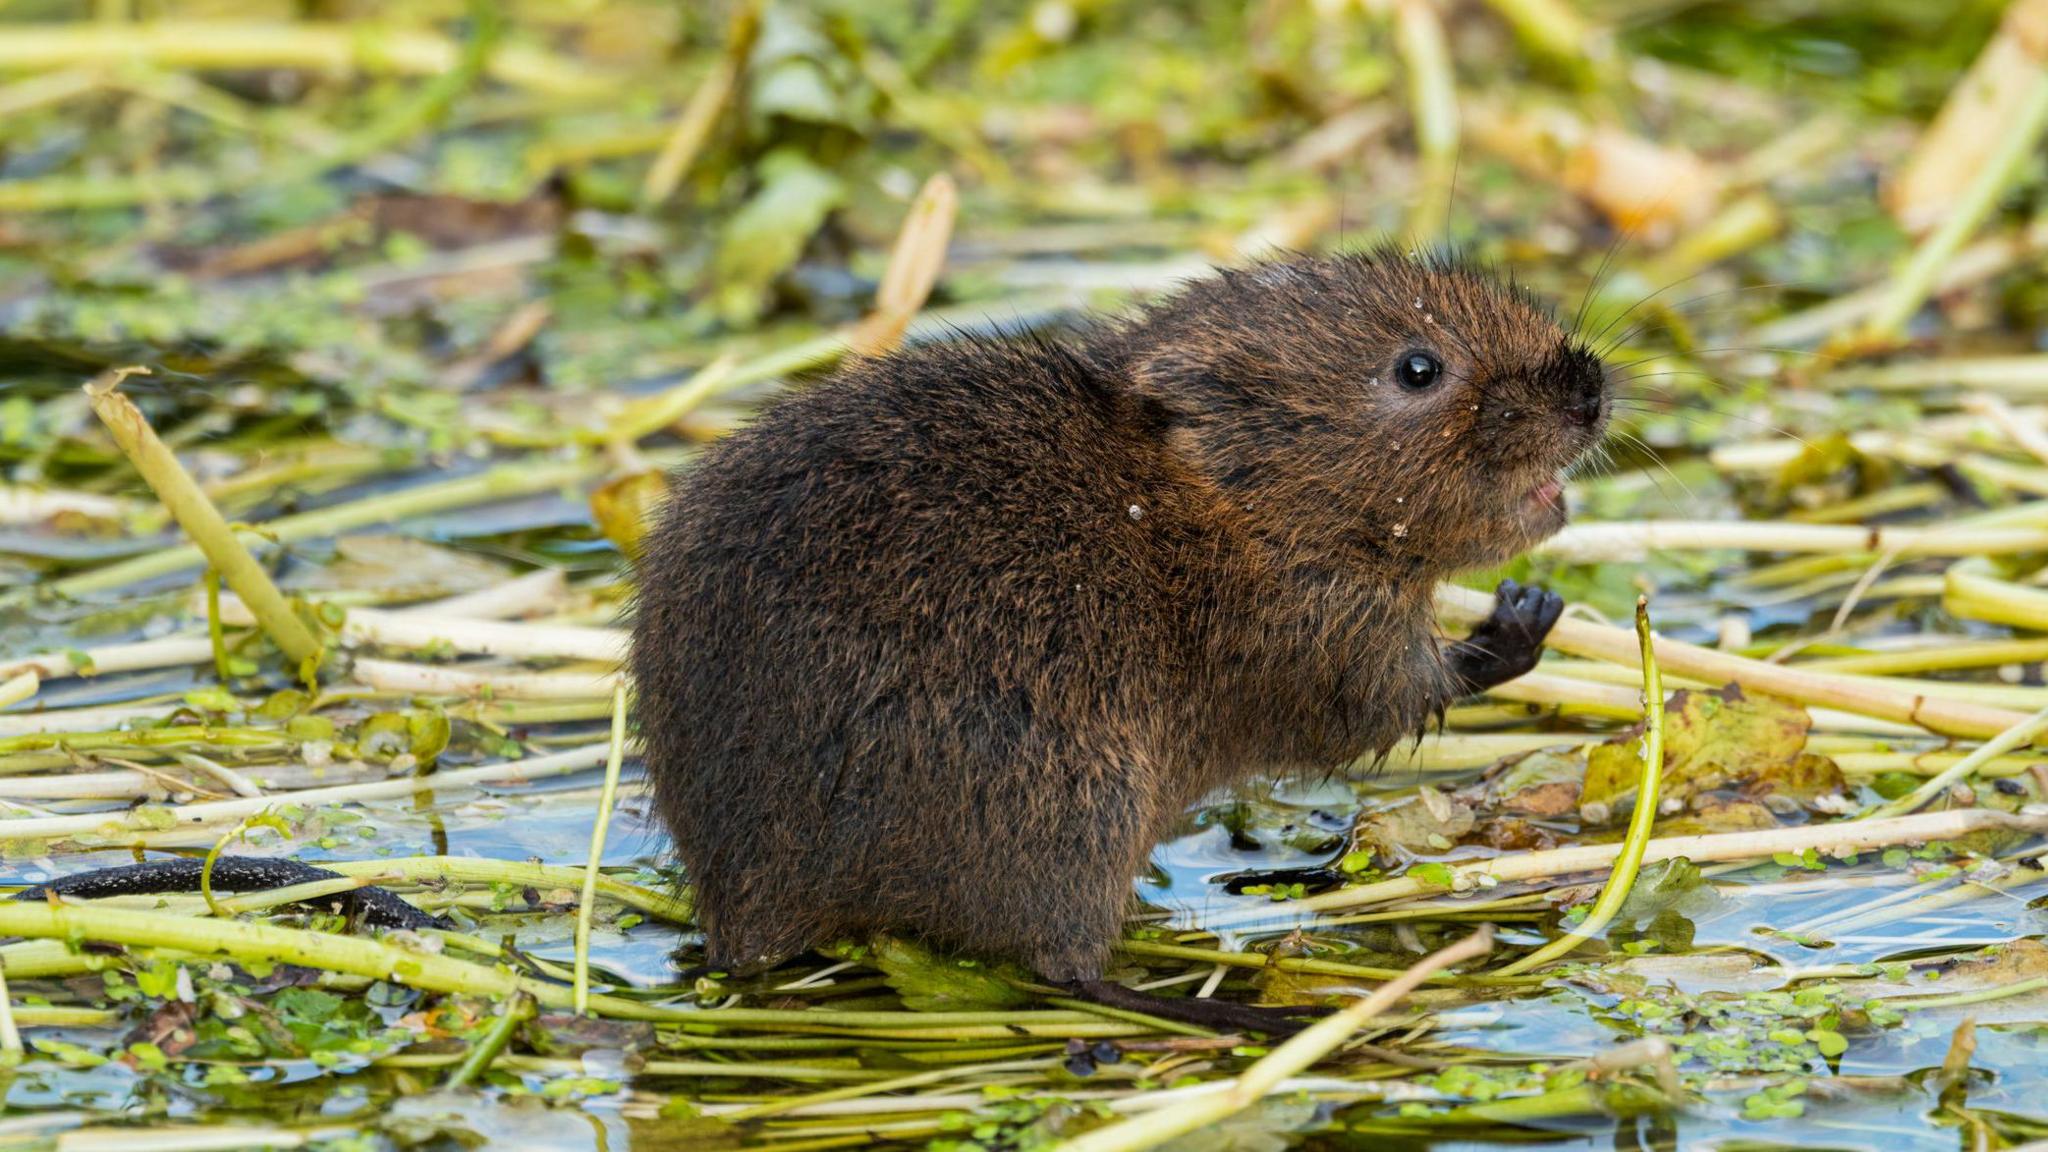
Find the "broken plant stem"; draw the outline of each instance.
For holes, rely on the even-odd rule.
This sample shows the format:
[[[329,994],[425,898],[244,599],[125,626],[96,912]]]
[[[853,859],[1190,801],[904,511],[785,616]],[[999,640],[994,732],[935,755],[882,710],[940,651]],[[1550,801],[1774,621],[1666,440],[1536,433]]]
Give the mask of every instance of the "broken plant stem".
[[[1996,829],[2036,834],[2048,831],[2048,812],[2012,814],[1983,807],[1879,819],[1855,820],[1751,831],[1654,838],[1647,844],[1642,861],[1647,864],[1683,857],[1699,864],[1761,859],[1781,853],[1840,855],[1893,846],[1954,839],[1975,832]],[[1602,844],[1514,854],[1452,866],[1451,889],[1459,893],[1502,884],[1611,869],[1622,849],[1621,844]],[[1444,885],[1407,875],[1336,890],[1264,908],[1228,911],[1208,918],[1203,925],[1209,930],[1333,910],[1367,906],[1444,893]]]
[[[941,171],[928,179],[910,206],[875,297],[874,310],[854,328],[849,342],[863,356],[883,355],[899,344],[911,319],[925,306],[943,268],[958,207],[958,191],[951,177]]]
[[[1850,339],[1851,345],[1885,347],[1897,341],[1905,325],[1933,291],[1937,279],[2035,155],[2036,146],[2048,121],[2048,68],[2037,74],[2015,120],[2006,126],[1998,146],[1936,227],[1915,249],[1868,320]]]
[[[0,709],[33,698],[40,689],[40,677],[35,669],[26,669],[0,681]]]
[[[1891,1008],[1902,1011],[1918,1011],[1971,1006],[2018,996],[2048,987],[2048,976],[2036,976],[2008,984],[1949,995],[1918,999],[1889,998],[1884,1002]]]
[[[613,691],[610,741],[604,779],[591,834],[587,865],[584,873],[575,928],[573,983],[575,1012],[579,1015],[587,1014],[589,993],[589,946],[598,876],[624,756],[626,737],[626,688],[621,682]]]
[[[221,578],[218,568],[208,567],[204,575],[204,582],[207,624],[207,636],[214,663],[216,678],[226,684],[232,677],[231,662],[227,648],[221,612]]]
[[[739,4],[729,21],[726,47],[690,96],[643,181],[638,202],[643,211],[657,209],[667,202],[687,175],[709,139],[724,109],[732,102],[757,35],[760,19],[756,3]]]
[[[1656,659],[1665,673],[1713,684],[1734,683],[1810,705],[1818,705],[1920,727],[1941,735],[1991,737],[2025,719],[2025,713],[1961,700],[1939,699],[1869,681],[1857,681],[1745,658],[1665,638],[1654,639]],[[1554,650],[1631,667],[1641,664],[1635,638],[1623,629],[1568,617],[1560,620],[1545,642]],[[1491,610],[1492,596],[1445,584],[1438,589],[1438,605],[1447,615],[1466,620],[1482,619]]]
[[[1514,975],[1567,956],[1583,942],[1602,933],[1619,912],[1632,889],[1652,835],[1658,809],[1664,750],[1663,728],[1664,708],[1663,688],[1655,654],[1646,597],[1637,598],[1636,629],[1640,645],[1645,712],[1641,748],[1642,767],[1632,817],[1612,873],[1585,919],[1564,935],[1499,970],[1499,975]]]
[[[454,68],[461,59],[463,45],[433,29],[387,25],[371,28],[355,23],[149,20],[105,25],[87,23],[13,24],[0,33],[0,71],[113,66],[141,62],[168,69],[299,69],[334,77],[352,74],[439,76]],[[499,82],[561,97],[590,97],[617,90],[617,78],[594,72],[562,56],[517,44],[500,48],[488,59],[487,74]]]
[[[1441,234],[1450,206],[1460,138],[1460,123],[1457,91],[1443,26],[1434,5],[1427,0],[1397,0],[1394,15],[1394,39],[1407,74],[1409,102],[1422,172],[1409,207],[1407,226],[1409,236],[1432,237]]]
[[[598,743],[523,760],[501,762],[423,776],[301,790],[290,794],[291,802],[308,807],[354,801],[403,798],[422,793],[488,784],[524,781],[589,769],[602,763],[607,747]],[[19,818],[8,823],[9,834],[26,838],[65,837],[96,834],[118,844],[132,843],[135,835],[174,828],[188,830],[211,827],[257,813],[276,802],[268,796],[169,806],[152,812],[105,812]],[[375,868],[389,867],[389,862],[378,861]],[[119,734],[133,738],[140,733]]]
[[[1035,1072],[1050,1068],[1055,1062],[1048,1058],[1002,1061],[957,1068],[942,1068],[884,1079],[878,1079],[804,1095],[774,1098],[766,1102],[722,1115],[721,1119],[729,1123],[796,1111],[807,1106],[897,1091],[969,1076],[998,1072]]]
[[[261,535],[281,545],[332,536],[354,529],[577,484],[603,471],[603,459],[593,456],[566,460],[525,460],[504,464],[473,475],[375,494],[363,499],[282,518],[256,526]],[[74,597],[122,588],[130,584],[199,567],[207,557],[198,547],[184,546],[129,559],[52,582],[48,587],[61,596]]]
[[[585,671],[569,670],[539,673],[488,668],[450,667],[361,658],[353,665],[354,676],[364,684],[384,691],[430,696],[490,696],[494,699],[545,700],[581,699],[607,696],[620,680],[619,672],[606,665],[587,666]]]
[[[236,538],[229,525],[133,403],[118,391],[119,382],[134,370],[120,369],[102,375],[84,387],[90,404],[121,449],[204,556],[249,607],[260,626],[298,670],[301,678],[310,681],[325,652],[319,640],[298,616],[267,573]]]
[[[1492,947],[1492,930],[1486,928],[1423,959],[1402,974],[1346,1008],[1298,1033],[1242,1073],[1226,1090],[1136,1116],[1081,1135],[1058,1146],[1059,1152],[1140,1152],[1244,1110],[1344,1044],[1366,1023],[1388,1009],[1434,974],[1459,963],[1485,955]]]
[[[13,1009],[11,994],[6,984],[4,964],[0,964],[0,1067],[12,1068],[21,1063],[25,1054],[23,1043]]]
[[[209,901],[209,909],[215,916],[230,917],[246,912],[261,911],[293,904],[311,902],[376,885],[381,878],[374,876],[355,876],[313,881],[279,888],[266,889],[240,896]]]
[[[447,1090],[459,1089],[474,1083],[487,1072],[505,1050],[519,1026],[535,1015],[536,1005],[531,995],[520,993],[510,998],[485,1034],[476,1041],[443,1086]],[[583,1012],[583,996],[579,996],[579,1015]]]
[[[2048,546],[2048,527],[1924,527],[1745,521],[1616,521],[1570,525],[1536,548],[1539,553],[1579,563],[1641,560],[1655,550],[1732,550],[1842,554],[1890,551],[1901,557],[1999,555],[2041,551]]]
[[[2043,708],[2021,722],[1991,738],[1962,759],[1924,782],[1909,794],[1871,810],[1867,815],[1872,818],[1899,816],[1916,811],[1996,757],[2031,743],[2035,736],[2048,729],[2048,708]]]
[[[678,386],[628,405],[597,438],[614,443],[633,443],[672,426],[731,383],[738,361],[729,353],[700,368]]]

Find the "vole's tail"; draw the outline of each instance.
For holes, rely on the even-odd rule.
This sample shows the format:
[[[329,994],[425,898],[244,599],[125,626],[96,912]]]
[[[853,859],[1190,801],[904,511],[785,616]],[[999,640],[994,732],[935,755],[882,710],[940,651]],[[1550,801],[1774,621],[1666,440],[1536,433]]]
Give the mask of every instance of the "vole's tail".
[[[75,874],[24,890],[13,898],[20,900],[41,900],[51,893],[85,898],[198,891],[205,862],[202,858],[177,858],[106,868]],[[224,856],[214,860],[210,882],[213,889],[232,892],[260,891],[345,877],[340,873],[291,860]],[[451,927],[446,920],[418,909],[385,888],[362,887],[297,903],[310,907],[335,907],[371,926],[412,929]]]

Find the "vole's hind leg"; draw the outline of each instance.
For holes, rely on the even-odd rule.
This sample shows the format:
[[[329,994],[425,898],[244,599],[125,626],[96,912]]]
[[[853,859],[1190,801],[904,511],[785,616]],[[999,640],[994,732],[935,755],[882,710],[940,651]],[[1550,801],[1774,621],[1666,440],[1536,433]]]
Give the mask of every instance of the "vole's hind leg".
[[[1151,780],[1142,756],[1095,758],[1130,765],[1128,770],[1098,776],[1059,805],[1040,805],[1033,810],[1040,824],[1011,850],[1012,876],[1028,881],[1008,890],[1020,907],[1000,919],[1013,930],[1012,947],[1040,976],[1076,998],[1111,1008],[1187,1023],[1222,1033],[1290,1034],[1306,1025],[1299,1017],[1327,1014],[1318,1008],[1265,1008],[1214,1000],[1159,996],[1127,988],[1103,977],[1133,898],[1132,879],[1143,867],[1171,803],[1159,799],[1140,780]],[[1058,860],[1045,872],[1036,872],[1036,862]],[[1058,854],[1047,854],[1046,845],[1060,845]],[[1086,779],[1080,772],[1065,776],[1070,781]],[[1061,778],[1050,772],[1038,779]]]
[[[719,898],[731,891],[730,887],[698,883],[697,923],[705,933],[704,974],[719,972],[735,976],[750,976],[768,971],[804,952],[830,934],[815,920],[796,918],[772,904],[737,902]]]
[[[1515,580],[1505,580],[1498,586],[1493,613],[1474,628],[1466,639],[1449,645],[1443,653],[1462,695],[1478,692],[1527,674],[1537,666],[1544,640],[1562,613],[1564,601],[1554,593],[1540,587],[1519,585]]]
[[[1220,1032],[1255,1032],[1270,1035],[1289,1035],[1308,1026],[1311,1020],[1301,1018],[1326,1016],[1335,1010],[1318,1006],[1298,1007],[1265,1007],[1189,997],[1165,997],[1131,989],[1109,980],[1069,981],[1065,987],[1079,998],[1111,1008],[1177,1021]]]

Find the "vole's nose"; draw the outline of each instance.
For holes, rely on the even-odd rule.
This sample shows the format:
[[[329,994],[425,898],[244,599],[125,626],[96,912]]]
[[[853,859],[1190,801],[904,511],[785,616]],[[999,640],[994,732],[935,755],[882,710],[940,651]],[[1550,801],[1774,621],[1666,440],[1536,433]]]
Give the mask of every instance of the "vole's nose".
[[[1605,367],[1589,354],[1576,358],[1568,389],[1568,396],[1563,413],[1568,423],[1581,427],[1593,427],[1606,415],[1608,392]]]
[[[1604,415],[1606,404],[1606,398],[1603,391],[1595,390],[1566,405],[1564,415],[1567,422],[1580,427],[1589,427],[1597,423]]]
[[[1551,385],[1563,394],[1562,415],[1569,424],[1580,427],[1592,427],[1601,421],[1607,413],[1608,391],[1606,368],[1599,359],[1583,348],[1567,344],[1551,361]]]

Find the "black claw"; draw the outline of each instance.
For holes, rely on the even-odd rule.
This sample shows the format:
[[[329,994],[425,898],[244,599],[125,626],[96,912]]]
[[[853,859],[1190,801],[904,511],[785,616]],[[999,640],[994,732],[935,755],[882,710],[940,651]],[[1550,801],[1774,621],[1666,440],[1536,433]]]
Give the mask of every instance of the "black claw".
[[[1524,586],[1509,578],[1498,584],[1493,612],[1473,630],[1468,639],[1451,647],[1446,654],[1464,692],[1476,692],[1517,677],[1535,669],[1543,642],[1561,614],[1565,603],[1557,594],[1538,586]]]

